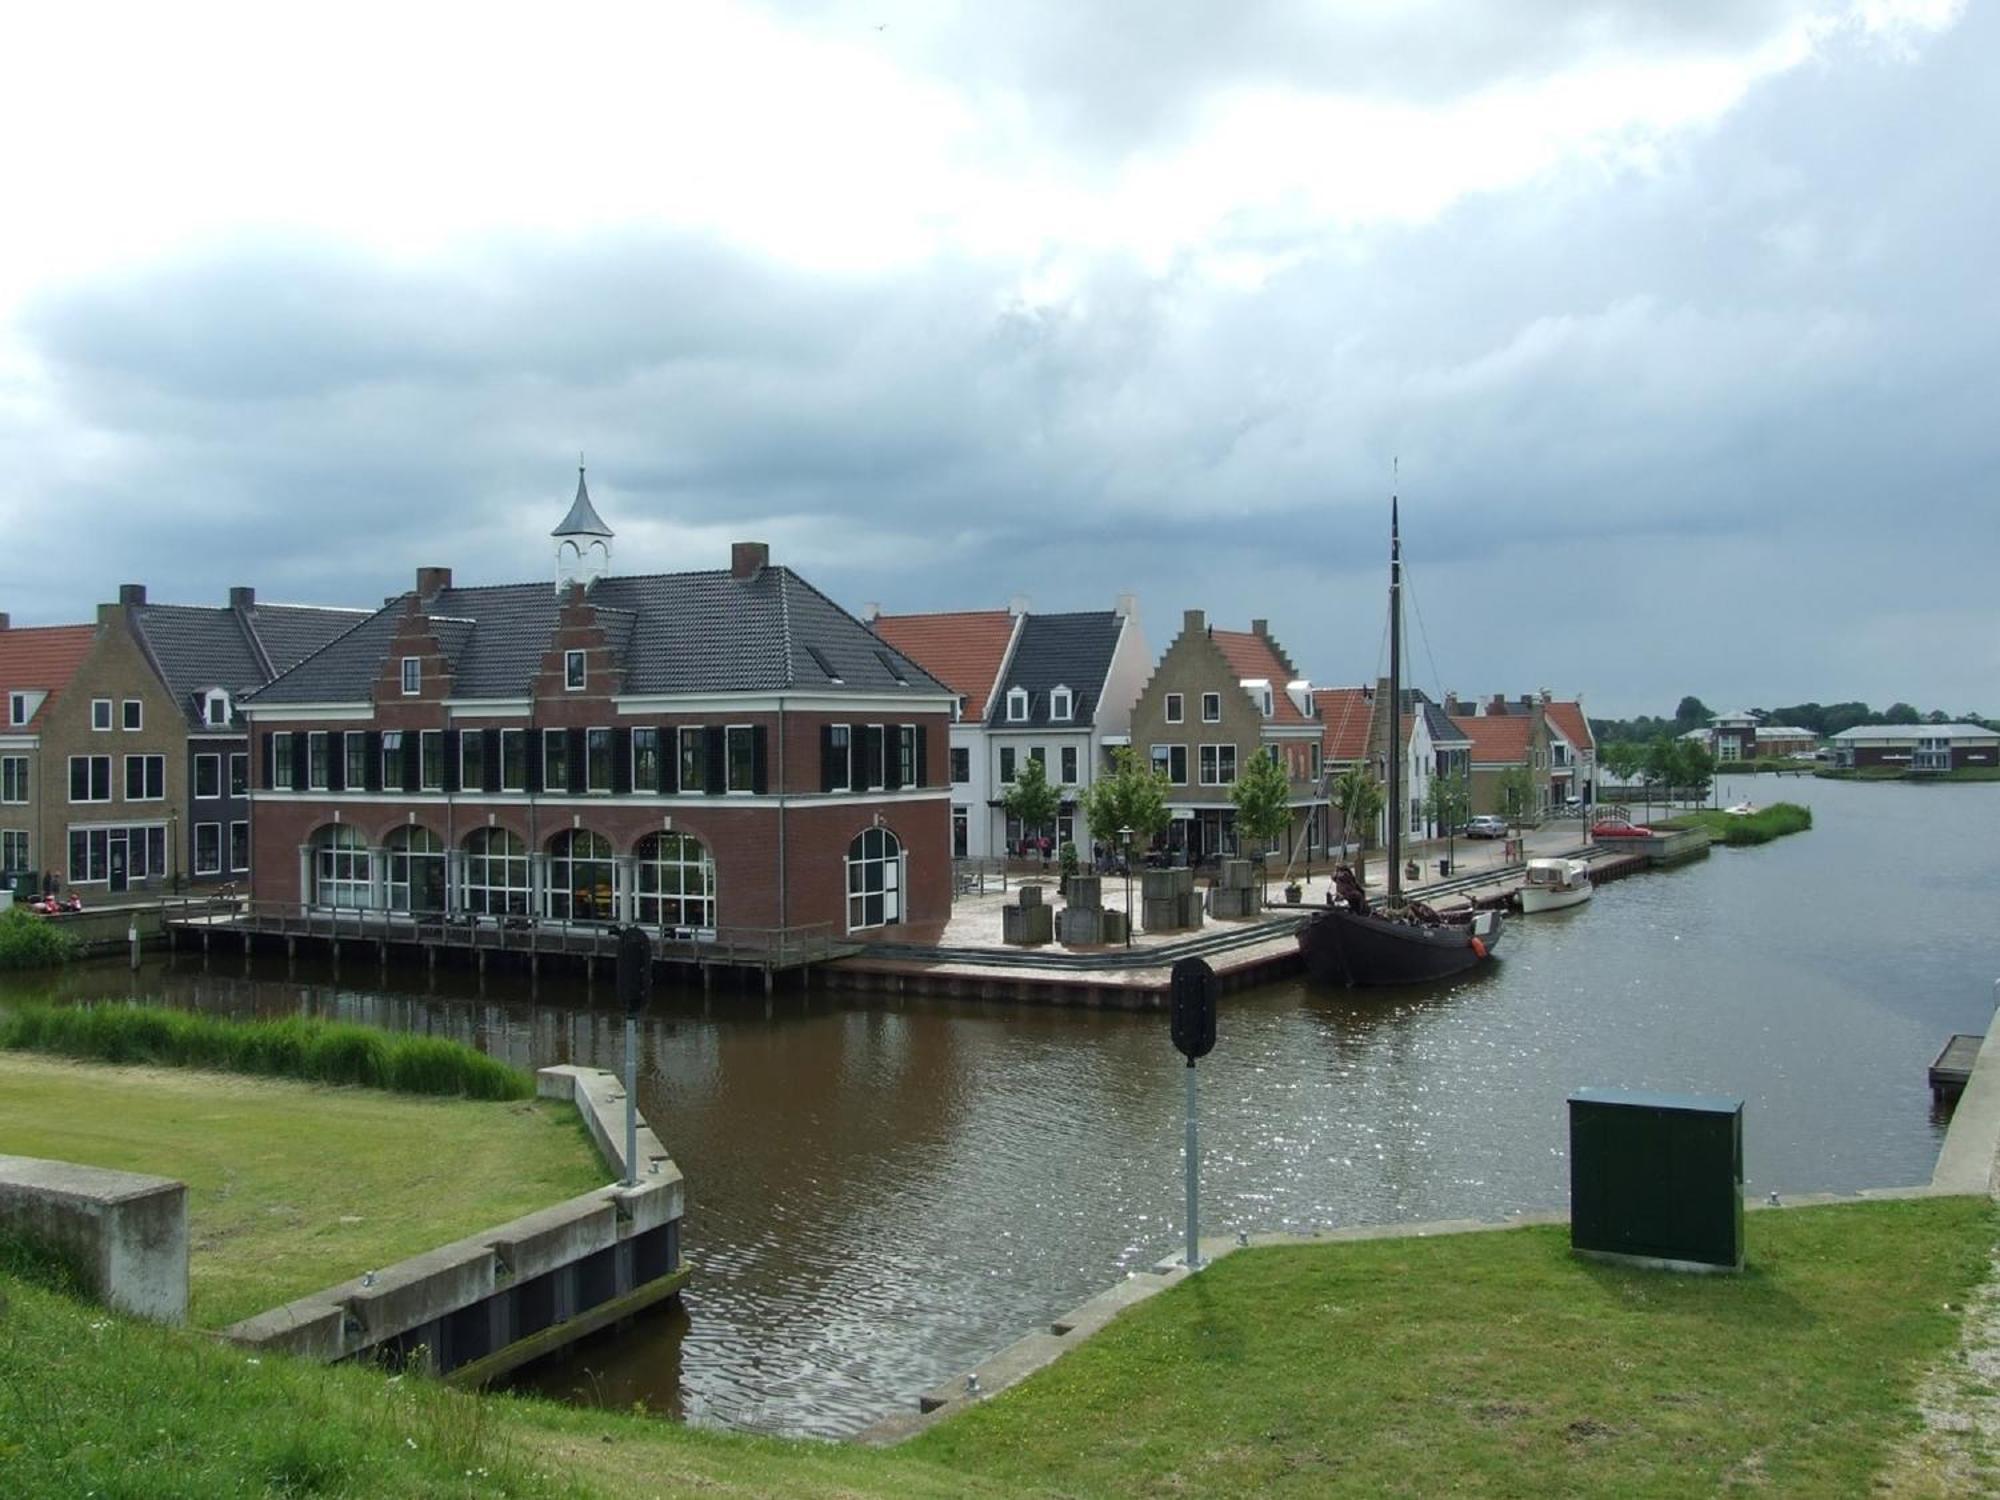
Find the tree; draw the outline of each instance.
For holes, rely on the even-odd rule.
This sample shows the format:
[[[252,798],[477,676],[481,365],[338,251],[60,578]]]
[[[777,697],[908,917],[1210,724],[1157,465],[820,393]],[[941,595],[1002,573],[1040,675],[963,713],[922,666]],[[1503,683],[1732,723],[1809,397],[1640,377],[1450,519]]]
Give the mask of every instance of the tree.
[[[1921,716],[1913,706],[1905,702],[1896,702],[1884,711],[1881,717],[1881,723],[1893,725],[1907,725],[1921,723]]]
[[[1348,839],[1352,830],[1359,824],[1360,838],[1355,867],[1357,877],[1365,887],[1365,855],[1376,820],[1382,812],[1386,799],[1386,790],[1365,765],[1357,763],[1344,768],[1334,780],[1330,788],[1333,804],[1341,812],[1343,844]]]
[[[1435,827],[1442,829],[1447,837],[1447,859],[1452,861],[1456,855],[1451,840],[1468,815],[1470,802],[1469,777],[1461,773],[1436,775],[1429,781],[1425,796],[1425,811]]]
[[[1144,848],[1169,825],[1170,815],[1166,802],[1170,786],[1163,774],[1153,769],[1129,746],[1114,749],[1112,770],[1098,776],[1081,794],[1081,803],[1093,836],[1116,848],[1120,829],[1131,828],[1135,845]]]
[[[1688,792],[1693,800],[1698,802],[1706,798],[1713,778],[1716,763],[1713,754],[1704,742],[1697,740],[1680,740],[1673,742],[1672,780]]]
[[[1516,827],[1534,808],[1537,798],[1537,785],[1533,770],[1525,763],[1508,766],[1499,776],[1496,784],[1500,810]]]
[[[1705,727],[1714,716],[1705,704],[1697,697],[1690,695],[1681,698],[1674,715],[1674,723],[1681,730]]]
[[[1622,784],[1627,784],[1638,772],[1645,759],[1645,749],[1638,743],[1628,740],[1620,740],[1603,746],[1598,754],[1606,770]]]
[[[1647,789],[1647,817],[1651,815],[1652,788],[1656,784],[1663,784],[1670,794],[1675,767],[1675,740],[1663,735],[1655,738],[1644,750],[1643,768]]]
[[[1236,809],[1236,822],[1239,833],[1257,841],[1260,847],[1258,856],[1263,900],[1268,896],[1267,843],[1286,834],[1291,824],[1290,783],[1285,767],[1270,753],[1256,753],[1230,788],[1230,798]]]
[[[1029,756],[1004,794],[1002,800],[1005,813],[1018,821],[1025,836],[1037,836],[1052,825],[1060,809],[1060,794],[1048,781],[1046,768],[1041,757]]]

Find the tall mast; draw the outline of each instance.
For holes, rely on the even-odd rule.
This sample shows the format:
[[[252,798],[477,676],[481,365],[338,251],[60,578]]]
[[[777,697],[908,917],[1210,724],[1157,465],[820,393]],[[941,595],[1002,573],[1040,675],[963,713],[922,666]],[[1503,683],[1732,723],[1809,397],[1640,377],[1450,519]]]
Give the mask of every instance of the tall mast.
[[[1389,647],[1389,757],[1387,783],[1388,861],[1388,900],[1392,907],[1401,905],[1401,817],[1400,596],[1400,547],[1397,497],[1392,494],[1392,526]]]

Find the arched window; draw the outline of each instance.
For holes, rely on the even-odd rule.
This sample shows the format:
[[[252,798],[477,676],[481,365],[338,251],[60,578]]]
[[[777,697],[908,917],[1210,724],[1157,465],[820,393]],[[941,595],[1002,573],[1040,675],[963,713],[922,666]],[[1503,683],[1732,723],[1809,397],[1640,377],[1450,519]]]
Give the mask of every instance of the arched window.
[[[885,828],[869,828],[851,842],[847,859],[848,927],[850,931],[896,923],[902,921],[903,858],[899,839]]]
[[[407,826],[395,830],[388,839],[387,904],[390,911],[422,914],[442,912],[446,906],[446,870],[445,847],[441,838],[422,826]]]
[[[568,830],[557,835],[549,844],[549,882],[547,896],[547,916],[556,920],[609,921],[615,920],[614,891],[615,866],[612,846],[605,838],[586,830]]]
[[[321,907],[366,908],[374,905],[373,860],[367,842],[360,830],[349,824],[335,824],[322,829],[314,836],[314,902]]]
[[[689,927],[711,929],[716,925],[715,868],[710,853],[698,839],[678,833],[655,833],[642,840],[637,849],[637,920],[642,925],[662,929]]]
[[[527,843],[505,829],[491,827],[475,830],[466,840],[465,905],[468,912],[492,915],[527,915],[530,906],[529,861]]]

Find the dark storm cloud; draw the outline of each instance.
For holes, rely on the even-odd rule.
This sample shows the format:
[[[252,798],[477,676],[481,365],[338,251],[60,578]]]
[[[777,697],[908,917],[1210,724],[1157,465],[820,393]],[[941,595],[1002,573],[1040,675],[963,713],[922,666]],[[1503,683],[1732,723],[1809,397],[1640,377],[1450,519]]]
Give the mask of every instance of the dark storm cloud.
[[[1988,571],[2000,548],[1994,382],[1997,132],[1979,61],[1996,28],[1984,14],[1916,62],[1840,57],[1769,84],[1719,128],[1622,177],[1555,174],[1534,190],[1468,198],[1435,223],[1310,244],[1252,291],[1212,281],[1197,256],[1160,270],[1099,256],[1065,296],[1023,301],[1014,267],[951,258],[879,275],[808,274],[689,235],[485,243],[476,255],[412,268],[313,244],[244,244],[44,295],[20,322],[49,385],[67,464],[30,463],[0,404],[0,457],[33,479],[34,514],[79,520],[94,544],[75,575],[20,554],[0,563],[0,588],[18,620],[78,617],[123,578],[146,579],[160,598],[214,598],[235,581],[292,598],[369,603],[433,560],[476,580],[540,576],[579,446],[628,568],[717,566],[726,535],[758,531],[843,601],[905,609],[992,606],[1021,591],[1046,608],[1097,607],[1137,590],[1157,650],[1192,605],[1229,624],[1264,615],[1316,680],[1361,681],[1379,670],[1385,503],[1398,457],[1414,584],[1413,661],[1433,690],[1584,690],[1602,711],[1659,711],[1690,690],[1714,703],[1869,697],[1999,711]],[[1227,39],[1166,28],[1154,44],[1191,67],[1277,67],[1287,47],[1263,45],[1237,64]],[[1689,47],[1734,36],[1735,6],[1662,26]],[[1176,64],[1163,57],[1129,108],[1163,108]]]

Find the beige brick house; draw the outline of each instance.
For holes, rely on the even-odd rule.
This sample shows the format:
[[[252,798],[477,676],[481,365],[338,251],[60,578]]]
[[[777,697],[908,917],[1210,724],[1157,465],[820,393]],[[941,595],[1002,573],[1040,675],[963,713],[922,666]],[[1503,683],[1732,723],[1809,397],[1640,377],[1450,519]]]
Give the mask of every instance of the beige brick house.
[[[23,875],[32,875],[38,888],[45,884],[41,875],[59,863],[59,850],[51,850],[44,825],[47,808],[61,799],[60,776],[50,776],[42,740],[50,714],[94,642],[96,629],[88,625],[12,628],[8,616],[0,612],[0,884],[11,890]]]

